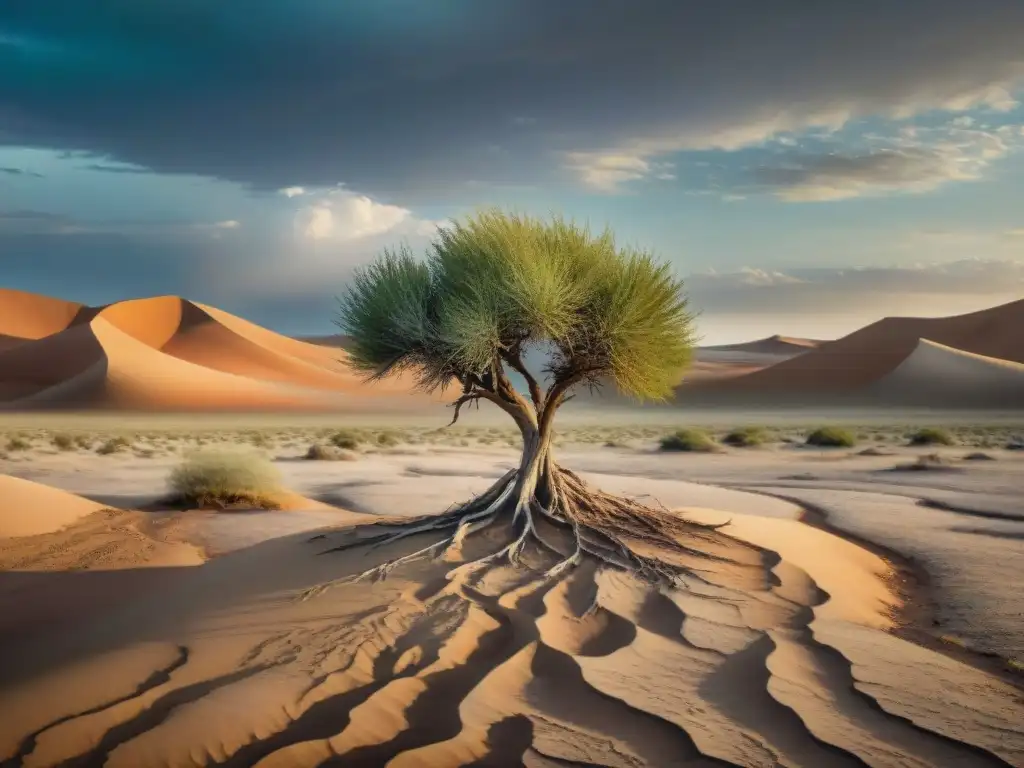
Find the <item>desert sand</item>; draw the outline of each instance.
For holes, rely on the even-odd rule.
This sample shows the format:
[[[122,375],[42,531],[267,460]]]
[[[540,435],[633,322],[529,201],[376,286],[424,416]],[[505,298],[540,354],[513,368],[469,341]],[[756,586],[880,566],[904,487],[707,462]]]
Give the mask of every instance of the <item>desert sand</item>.
[[[0,654],[0,759],[7,765],[197,766],[567,766],[1015,766],[1024,764],[1024,602],[1014,576],[1024,571],[1024,517],[1018,508],[1024,458],[1019,451],[986,448],[995,461],[967,461],[965,447],[914,449],[890,443],[879,456],[778,445],[701,455],[656,453],[644,439],[604,448],[566,442],[558,458],[601,489],[658,501],[685,517],[727,525],[713,555],[670,590],[588,560],[555,580],[538,578],[550,563],[538,552],[526,567],[461,565],[495,547],[503,531],[467,537],[439,558],[408,562],[383,581],[346,582],[346,577],[431,543],[431,534],[415,535],[380,548],[346,548],[373,531],[370,522],[437,511],[483,490],[517,461],[514,447],[422,441],[362,452],[355,462],[303,461],[304,436],[293,432],[266,447],[284,477],[291,501],[280,511],[226,512],[162,509],[163,482],[177,456],[33,449],[0,460],[0,476],[19,493],[1,497],[0,518],[39,521],[37,529],[0,539]],[[894,469],[924,452],[940,452],[946,463],[927,473]],[[151,434],[147,446],[173,445],[184,438]]]

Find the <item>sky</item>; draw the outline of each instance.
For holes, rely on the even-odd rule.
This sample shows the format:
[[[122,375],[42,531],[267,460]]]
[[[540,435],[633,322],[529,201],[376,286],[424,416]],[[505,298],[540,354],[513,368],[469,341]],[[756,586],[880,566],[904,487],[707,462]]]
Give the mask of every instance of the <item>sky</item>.
[[[712,3],[683,0],[345,0],[46,0],[5,0],[0,6],[0,285],[93,304],[172,293],[216,306],[287,334],[332,333],[337,301],[356,267],[399,243],[424,252],[438,226],[490,205],[537,216],[559,214],[598,229],[611,226],[622,244],[649,248],[684,277],[704,344],[727,343],[776,334],[832,339],[887,315],[955,315],[1024,297],[1024,3],[1019,0],[722,0]]]

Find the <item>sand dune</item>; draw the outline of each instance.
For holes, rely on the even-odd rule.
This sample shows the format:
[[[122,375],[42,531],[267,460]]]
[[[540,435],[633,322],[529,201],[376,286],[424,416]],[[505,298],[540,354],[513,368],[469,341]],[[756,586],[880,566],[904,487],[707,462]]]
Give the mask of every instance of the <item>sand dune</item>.
[[[0,351],[27,340],[37,340],[61,331],[68,327],[83,308],[81,304],[11,289],[0,288]]]
[[[774,335],[763,339],[742,343],[701,347],[701,351],[712,352],[728,352],[747,353],[761,355],[777,355],[790,357],[818,347],[826,342],[822,340],[802,338],[778,335]]]
[[[882,377],[870,386],[869,391],[888,401],[897,402],[901,399],[917,403],[1013,407],[1024,407],[1024,364],[975,354],[956,349],[922,338],[912,353],[891,372]]]
[[[1024,338],[1018,330],[1024,326],[1024,300],[965,315],[940,318],[886,318],[838,340],[824,343],[806,352],[757,371],[715,382],[713,388],[696,381],[689,389],[685,384],[676,392],[681,402],[709,397],[714,398],[756,397],[760,401],[791,400],[799,402],[814,397],[850,397],[876,401],[896,393],[892,386],[872,392],[868,387],[894,371],[915,352],[921,339],[972,354],[1019,363],[1024,362]],[[894,401],[903,404],[914,399],[909,391]],[[919,368],[915,361],[910,367]]]
[[[151,411],[174,410],[246,410],[255,408],[312,409],[328,407],[329,403],[324,392],[318,400],[315,393],[207,368],[162,353],[139,341],[108,322],[101,315],[87,325],[71,329],[77,334],[89,334],[89,348],[97,347],[101,353],[88,367],[73,376],[7,405],[19,409],[118,409]]]
[[[347,349],[352,342],[351,336],[343,334],[332,334],[328,335],[303,336],[295,338],[301,341],[312,344],[323,346]]]
[[[0,408],[11,409],[247,410],[332,410],[367,407],[368,401],[387,408],[394,399],[396,407],[417,407],[434,400],[427,398],[408,398],[413,386],[408,377],[370,386],[346,365],[346,352],[285,337],[211,307],[171,296],[133,300],[92,308],[13,291],[0,319],[0,333],[18,341],[0,345]]]
[[[103,508],[100,504],[54,488],[11,476],[0,475],[0,538],[27,536],[53,532]]]

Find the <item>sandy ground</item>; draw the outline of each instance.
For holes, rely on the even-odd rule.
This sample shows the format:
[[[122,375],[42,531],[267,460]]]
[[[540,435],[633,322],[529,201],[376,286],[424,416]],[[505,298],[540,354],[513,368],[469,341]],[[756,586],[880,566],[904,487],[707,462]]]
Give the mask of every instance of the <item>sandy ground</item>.
[[[138,511],[159,499],[173,458],[61,453],[0,460],[0,474],[17,477],[18,496],[0,496],[0,515],[23,522],[38,514],[42,528],[0,542],[0,765],[227,766],[680,766],[1024,766],[1024,600],[1018,582],[1024,570],[1024,454],[990,449],[995,461],[965,461],[965,448],[938,449],[948,463],[937,471],[892,470],[934,449],[892,448],[886,456],[787,447],[735,450],[709,455],[660,454],[638,448],[564,447],[558,459],[604,489],[658,503],[701,521],[724,522],[732,542],[671,591],[586,562],[559,581],[542,581],[529,569],[459,567],[496,545],[488,533],[473,537],[441,559],[404,565],[383,583],[338,583],[346,576],[431,543],[427,534],[374,550],[331,551],[365,531],[352,526],[371,517],[438,512],[485,489],[517,459],[511,448],[410,446],[342,462],[301,461],[299,448],[272,451],[296,502],[285,512]],[[64,505],[53,488],[74,495]]]

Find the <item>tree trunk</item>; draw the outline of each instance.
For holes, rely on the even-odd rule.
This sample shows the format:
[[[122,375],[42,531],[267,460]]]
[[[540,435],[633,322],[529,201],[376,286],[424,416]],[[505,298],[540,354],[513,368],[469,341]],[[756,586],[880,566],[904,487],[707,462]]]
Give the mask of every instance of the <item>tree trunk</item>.
[[[516,515],[536,497],[540,491],[547,493],[548,474],[551,438],[550,429],[545,435],[534,428],[523,432],[524,447],[517,476],[516,501]]]

